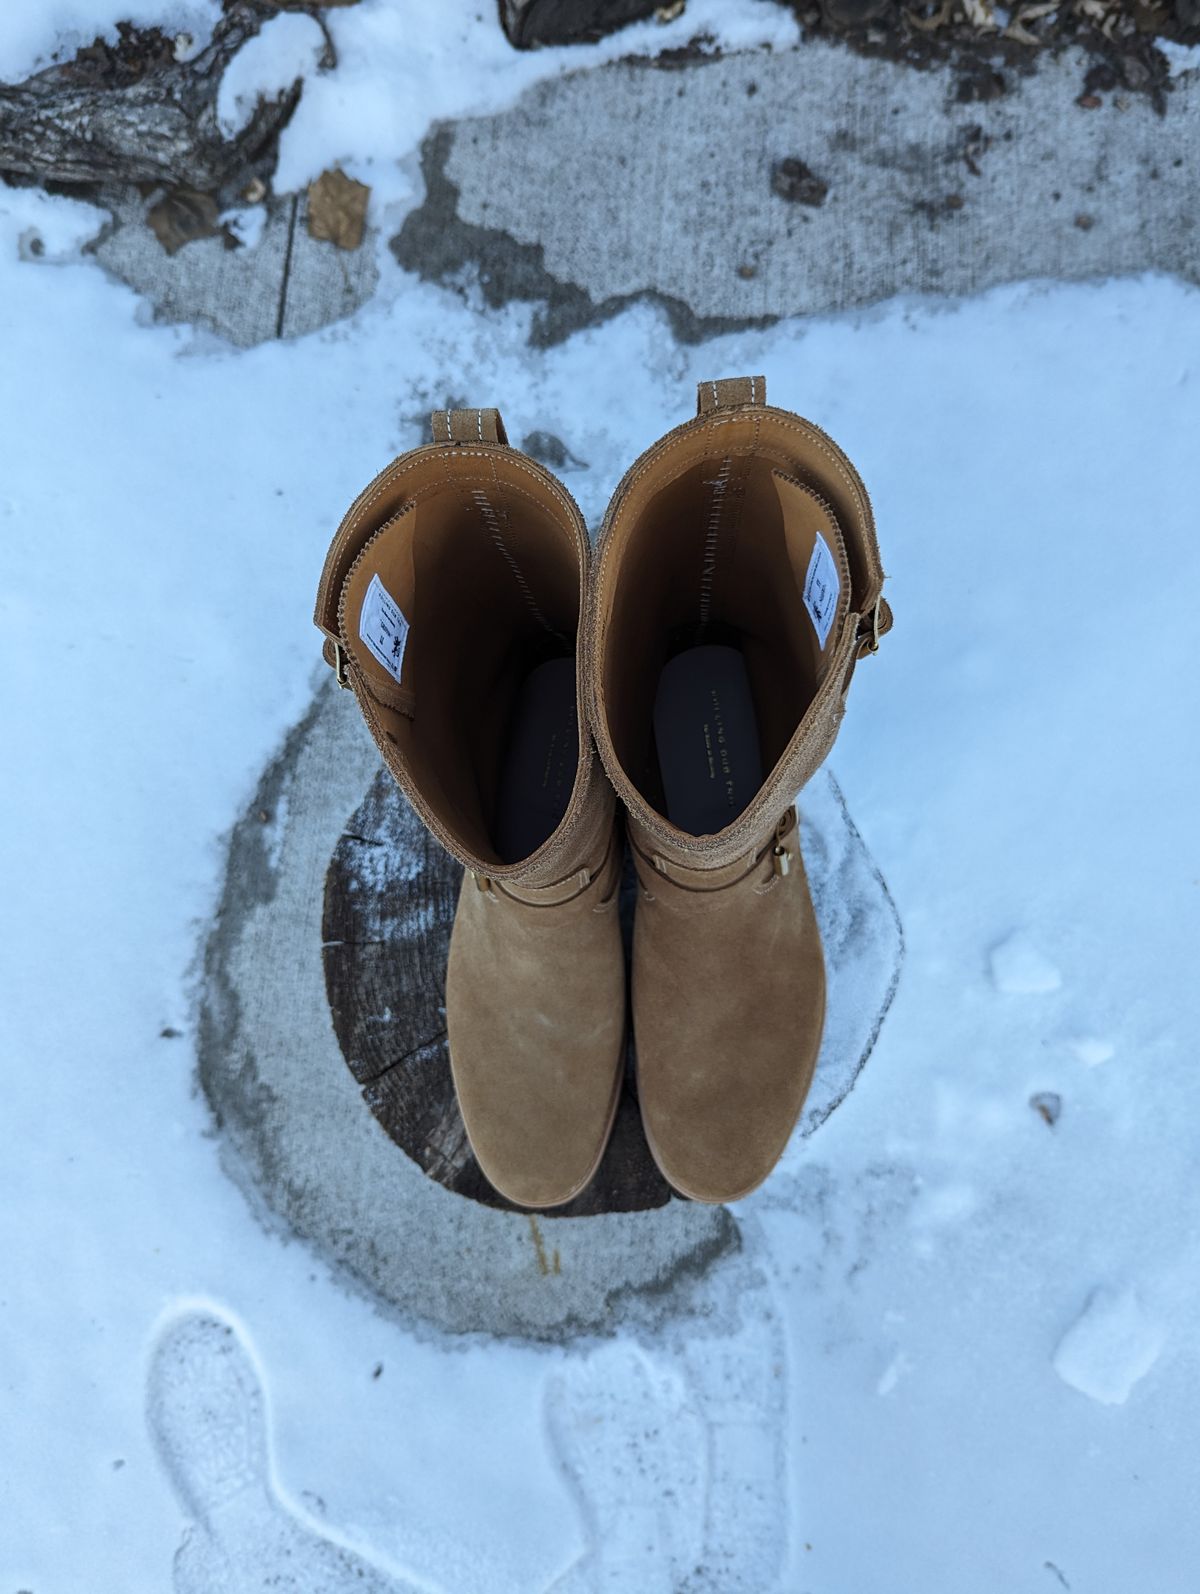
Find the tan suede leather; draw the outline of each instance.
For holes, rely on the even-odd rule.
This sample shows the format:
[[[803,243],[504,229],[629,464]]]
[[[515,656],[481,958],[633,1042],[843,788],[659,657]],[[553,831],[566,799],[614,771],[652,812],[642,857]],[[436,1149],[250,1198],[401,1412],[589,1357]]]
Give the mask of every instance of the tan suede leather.
[[[340,683],[351,688],[386,763],[429,830],[466,868],[452,935],[446,984],[446,1013],[452,1072],[468,1135],[485,1176],[507,1198],[530,1209],[556,1206],[572,1199],[592,1178],[608,1138],[622,1081],[626,981],[616,903],[621,859],[613,795],[594,754],[581,671],[576,669],[574,778],[563,819],[528,857],[502,858],[494,827],[498,786],[518,693],[539,661],[573,656],[588,591],[588,539],[581,515],[566,490],[539,464],[509,446],[496,410],[439,412],[432,418],[435,443],[404,454],[373,480],[347,512],[326,559],[315,616]],[[366,641],[378,585],[407,624],[386,664]]]
[[[798,844],[794,799],[833,745],[854,666],[891,626],[870,505],[855,468],[823,432],[798,416],[766,406],[763,377],[700,384],[697,418],[666,435],[631,467],[613,497],[601,532],[588,628],[586,668],[592,721],[602,760],[626,810],[640,889],[635,925],[632,996],[640,1106],[650,1147],[666,1179],[682,1194],[710,1203],[736,1199],[756,1187],[775,1166],[799,1117],[819,1051],[826,999],[823,953]],[[759,733],[764,778],[752,801],[719,832],[694,836],[669,821],[654,740],[653,703],[663,664],[680,650],[716,639],[735,645],[746,665]],[[824,641],[804,605],[804,587],[819,534],[837,568],[839,595]]]

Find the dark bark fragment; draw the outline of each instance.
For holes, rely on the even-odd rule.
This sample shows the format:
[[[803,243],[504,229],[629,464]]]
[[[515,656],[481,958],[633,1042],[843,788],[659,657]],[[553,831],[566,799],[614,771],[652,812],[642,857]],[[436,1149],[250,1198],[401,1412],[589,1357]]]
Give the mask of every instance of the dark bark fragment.
[[[270,148],[296,105],[302,87],[299,81],[275,99],[260,100],[245,126],[229,139],[222,134],[215,105],[223,71],[243,44],[257,33],[270,9],[240,0],[219,20],[210,43],[191,60],[176,61],[172,42],[155,29],[139,33],[125,27],[116,46],[98,40],[70,61],[50,67],[19,84],[0,84],[0,173],[61,184],[140,183],[209,192],[219,189]]]

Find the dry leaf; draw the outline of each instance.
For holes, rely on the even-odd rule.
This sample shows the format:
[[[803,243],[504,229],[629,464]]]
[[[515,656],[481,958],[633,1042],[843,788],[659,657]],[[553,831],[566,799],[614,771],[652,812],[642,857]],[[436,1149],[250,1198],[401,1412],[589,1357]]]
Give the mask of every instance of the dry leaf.
[[[336,168],[325,172],[308,187],[307,228],[310,236],[318,240],[332,241],[337,247],[347,250],[356,250],[363,241],[370,188],[350,178]]]
[[[924,32],[934,31],[944,25],[949,20],[953,6],[954,0],[943,0],[937,11],[928,17],[920,17],[915,12],[909,11],[905,12],[905,18],[911,25]]]
[[[1062,1098],[1058,1093],[1050,1092],[1041,1092],[1031,1096],[1029,1104],[1042,1118],[1048,1126],[1053,1127],[1061,1115],[1062,1107]]]
[[[771,184],[772,191],[781,198],[791,203],[801,203],[811,207],[817,207],[823,204],[829,190],[829,184],[819,177],[799,157],[788,157],[776,163],[772,171]]]
[[[169,255],[173,255],[187,243],[203,238],[215,236],[221,231],[218,222],[219,208],[213,196],[190,189],[180,188],[169,192],[147,212],[147,220],[163,248]]]

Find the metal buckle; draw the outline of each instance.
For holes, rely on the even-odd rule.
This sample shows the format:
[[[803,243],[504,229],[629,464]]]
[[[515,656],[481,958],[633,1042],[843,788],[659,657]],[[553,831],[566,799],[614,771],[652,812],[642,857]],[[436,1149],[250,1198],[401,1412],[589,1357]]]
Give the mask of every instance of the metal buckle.
[[[348,664],[346,652],[340,641],[335,639],[332,643],[334,655],[335,678],[338,687],[342,689],[350,689],[351,685],[348,674]]]

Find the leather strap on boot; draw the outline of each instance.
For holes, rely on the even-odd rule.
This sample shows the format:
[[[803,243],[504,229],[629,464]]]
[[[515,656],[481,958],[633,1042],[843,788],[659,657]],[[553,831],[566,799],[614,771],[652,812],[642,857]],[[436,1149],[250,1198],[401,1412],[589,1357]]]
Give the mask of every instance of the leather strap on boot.
[[[772,888],[775,881],[790,874],[797,860],[799,841],[797,810],[794,804],[787,808],[766,840],[729,864],[710,869],[700,868],[665,854],[656,847],[652,836],[631,820],[629,824],[630,846],[643,897],[649,900],[663,900],[683,906],[689,898],[711,897],[739,886],[748,885],[761,895]]]
[[[532,887],[518,881],[502,880],[477,869],[469,871],[477,889],[491,900],[500,903],[510,902],[522,908],[562,907],[569,904],[588,905],[596,912],[606,912],[616,904],[621,874],[622,856],[618,826],[609,825],[605,844],[596,861],[582,867],[562,880],[543,887]]]
[[[508,439],[500,413],[496,408],[475,409],[439,410],[432,412],[431,421],[433,441],[438,444],[486,444],[507,446]]]
[[[703,381],[698,384],[697,399],[697,415],[704,415],[716,409],[734,409],[748,406],[766,406],[766,380],[764,376],[754,376]]]

